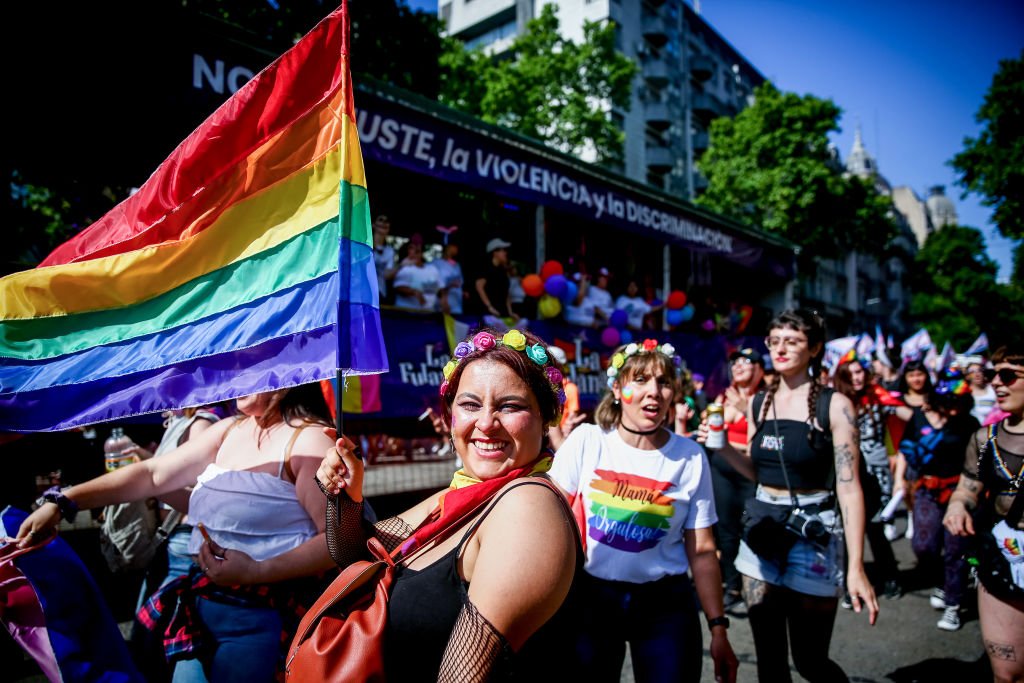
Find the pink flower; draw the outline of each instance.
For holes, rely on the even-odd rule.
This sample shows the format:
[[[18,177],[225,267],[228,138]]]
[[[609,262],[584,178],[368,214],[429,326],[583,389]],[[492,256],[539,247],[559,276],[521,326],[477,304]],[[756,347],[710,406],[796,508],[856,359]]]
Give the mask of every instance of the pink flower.
[[[561,387],[563,376],[559,369],[551,366],[545,367],[545,372],[549,381],[557,387]]]
[[[487,350],[494,348],[496,341],[494,336],[488,332],[483,331],[476,334],[473,338],[473,345],[476,349]]]
[[[444,380],[440,386],[439,393],[439,395],[443,398],[449,386],[448,380]]]

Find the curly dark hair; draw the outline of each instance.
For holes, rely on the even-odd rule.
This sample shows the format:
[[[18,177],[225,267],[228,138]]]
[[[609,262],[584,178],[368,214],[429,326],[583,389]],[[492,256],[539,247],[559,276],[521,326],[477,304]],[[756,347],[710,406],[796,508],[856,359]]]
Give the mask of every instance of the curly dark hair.
[[[558,369],[557,363],[549,356],[547,361],[542,365],[534,361],[525,353],[500,343],[487,350],[477,348],[461,359],[449,377],[441,397],[442,405],[442,414],[446,423],[450,425],[452,417],[452,407],[461,376],[467,366],[478,360],[483,359],[499,362],[507,366],[527,383],[537,400],[542,417],[547,425],[555,424],[560,420],[562,412],[562,402],[558,392],[562,387],[555,388],[548,378],[545,368],[550,367]],[[548,344],[539,337],[527,331],[521,331],[525,338],[527,347],[538,345],[546,349]],[[480,332],[490,333],[499,341],[503,335],[490,328],[485,328],[468,337],[467,342]]]

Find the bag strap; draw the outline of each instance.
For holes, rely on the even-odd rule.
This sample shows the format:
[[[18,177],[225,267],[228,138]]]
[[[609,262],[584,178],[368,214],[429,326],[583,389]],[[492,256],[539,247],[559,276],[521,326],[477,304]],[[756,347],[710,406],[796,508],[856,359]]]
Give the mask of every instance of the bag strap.
[[[831,435],[830,412],[830,405],[832,396],[834,393],[834,389],[827,387],[821,387],[816,401],[815,412],[815,419],[821,427],[821,431],[830,436]]]
[[[757,392],[753,398],[752,403],[752,415],[754,419],[755,432],[759,430],[764,422],[760,420],[762,408],[767,395],[765,391],[762,390]]]

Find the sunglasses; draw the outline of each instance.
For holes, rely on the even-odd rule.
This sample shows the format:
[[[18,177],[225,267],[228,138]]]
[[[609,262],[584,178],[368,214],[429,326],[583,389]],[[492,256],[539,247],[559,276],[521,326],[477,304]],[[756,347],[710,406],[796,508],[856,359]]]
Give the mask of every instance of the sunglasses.
[[[982,371],[984,377],[986,382],[991,383],[998,376],[1002,384],[1008,387],[1012,385],[1016,380],[1021,378],[1017,371],[1010,368],[1004,368],[999,370],[991,369],[986,369]]]

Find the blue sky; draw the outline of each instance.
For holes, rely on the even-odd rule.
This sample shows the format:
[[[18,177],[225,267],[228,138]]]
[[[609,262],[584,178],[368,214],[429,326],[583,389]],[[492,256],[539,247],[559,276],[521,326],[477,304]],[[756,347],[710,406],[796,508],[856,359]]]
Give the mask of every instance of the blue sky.
[[[1000,280],[1008,279],[1012,266],[1012,243],[1000,237],[990,222],[991,212],[974,194],[962,199],[947,161],[961,149],[964,136],[976,136],[980,128],[973,119],[1001,59],[1020,57],[1024,42],[1024,3],[1014,0],[977,0],[956,3],[946,0],[700,0],[700,14],[765,76],[783,90],[833,99],[844,110],[840,133],[833,138],[844,159],[851,149],[856,125],[859,119],[868,151],[876,158],[880,170],[893,186],[908,185],[924,199],[930,186],[942,183],[956,206],[961,224],[980,228],[986,236],[990,256],[1000,264]],[[410,6],[436,11],[436,0],[409,0]]]

